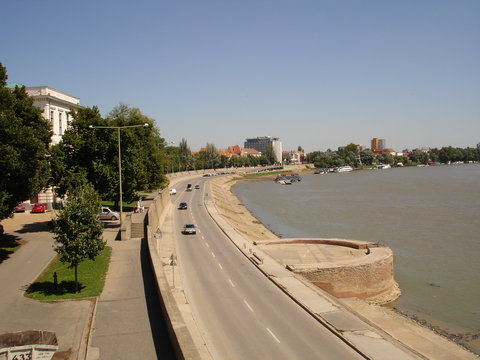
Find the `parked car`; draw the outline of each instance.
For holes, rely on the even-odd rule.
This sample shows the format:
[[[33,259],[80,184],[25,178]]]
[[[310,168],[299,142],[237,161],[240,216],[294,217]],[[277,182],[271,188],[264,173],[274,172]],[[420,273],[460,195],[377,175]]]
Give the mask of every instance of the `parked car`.
[[[99,214],[99,219],[102,220],[119,220],[120,216],[118,212],[112,211],[110,208],[106,207],[102,207],[101,212],[100,216]]]
[[[185,224],[184,228],[183,229],[182,233],[186,235],[191,234],[196,234],[196,226],[193,224]]]
[[[176,195],[177,193],[176,189],[175,188],[171,188],[169,191],[170,195]]]
[[[45,213],[46,209],[45,204],[39,203],[35,203],[32,208],[31,212],[34,213]]]
[[[195,184],[195,189],[200,189],[200,185],[198,183],[196,186]]]
[[[187,203],[185,202],[181,202],[179,205],[178,209],[182,210],[186,210],[188,207]]]
[[[18,213],[22,212],[22,213],[26,211],[26,207],[24,203],[21,203],[16,206],[15,205],[14,212]]]

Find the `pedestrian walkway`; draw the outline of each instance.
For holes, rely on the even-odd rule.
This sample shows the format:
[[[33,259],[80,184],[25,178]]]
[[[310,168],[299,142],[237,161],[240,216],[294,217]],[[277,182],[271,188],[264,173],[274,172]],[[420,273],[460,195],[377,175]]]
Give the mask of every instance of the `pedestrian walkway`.
[[[97,302],[86,359],[90,360],[129,359],[174,359],[168,336],[151,272],[150,262],[145,240],[137,238],[126,241],[115,241],[118,228],[104,230],[104,238],[112,249],[111,260],[105,283],[104,289]]]

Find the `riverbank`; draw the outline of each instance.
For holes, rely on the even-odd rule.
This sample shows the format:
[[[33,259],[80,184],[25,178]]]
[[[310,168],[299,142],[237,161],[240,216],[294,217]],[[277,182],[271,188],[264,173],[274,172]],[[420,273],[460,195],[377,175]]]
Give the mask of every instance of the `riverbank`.
[[[428,328],[421,326],[414,321],[397,313],[391,309],[372,305],[360,300],[348,299],[350,300],[338,301],[374,326],[385,331],[395,339],[416,350],[427,358],[436,359],[444,359],[451,358],[452,353],[455,354],[455,358],[472,359],[476,357],[453,342],[436,334]],[[213,198],[217,209],[234,228],[248,240],[252,242],[264,240],[274,240],[279,238],[253,216],[230,190],[237,180],[244,181],[239,178],[229,177],[222,177],[212,181],[211,186]]]

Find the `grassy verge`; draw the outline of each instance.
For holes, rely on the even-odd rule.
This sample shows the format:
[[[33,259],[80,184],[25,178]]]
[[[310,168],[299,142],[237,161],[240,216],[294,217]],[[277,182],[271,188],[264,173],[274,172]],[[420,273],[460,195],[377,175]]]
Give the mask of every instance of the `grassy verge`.
[[[106,246],[104,250],[98,255],[94,261],[87,260],[78,265],[78,279],[80,292],[75,294],[74,269],[68,268],[68,264],[64,264],[59,261],[57,257],[40,276],[34,283],[30,285],[27,291],[26,296],[33,299],[45,301],[72,299],[77,299],[98,296],[102,292],[111,253],[111,248]],[[58,285],[54,285],[54,273],[56,273]]]

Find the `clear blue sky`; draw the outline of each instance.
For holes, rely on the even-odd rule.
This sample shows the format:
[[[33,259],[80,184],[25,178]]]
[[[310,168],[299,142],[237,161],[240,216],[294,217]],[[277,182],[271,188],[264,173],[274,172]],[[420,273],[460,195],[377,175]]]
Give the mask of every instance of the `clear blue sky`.
[[[424,146],[475,146],[480,140],[480,0],[328,0],[161,1],[128,1],[10,0],[2,4],[2,30],[0,34],[0,60],[7,69],[10,81],[32,86],[49,86],[80,98],[83,106],[97,105],[104,115],[121,102],[140,108],[143,113],[155,120],[164,138],[177,143],[185,137],[193,151],[211,141],[219,148],[237,144],[243,146],[244,138],[269,135],[280,137],[286,150],[303,146],[307,151],[331,149],[353,142],[369,146],[371,137],[385,138],[388,146],[399,150]]]

